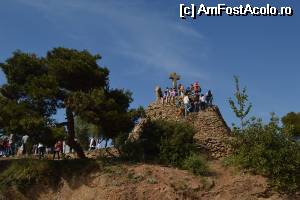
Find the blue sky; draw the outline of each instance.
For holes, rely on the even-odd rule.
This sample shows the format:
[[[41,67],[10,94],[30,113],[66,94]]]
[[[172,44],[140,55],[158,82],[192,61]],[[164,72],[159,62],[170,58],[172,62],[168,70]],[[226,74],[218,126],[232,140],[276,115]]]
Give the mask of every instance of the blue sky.
[[[230,124],[235,120],[234,116],[228,105],[227,99],[232,95],[234,89],[232,75],[239,75],[243,85],[247,85],[251,102],[255,105],[251,114],[267,119],[270,112],[275,112],[280,116],[292,111],[299,111],[300,61],[300,20],[297,12],[300,8],[300,2],[293,0],[277,1],[273,0],[247,1],[193,1],[214,5],[218,2],[236,6],[247,3],[257,6],[269,3],[278,6],[292,6],[295,14],[291,17],[201,17],[196,20],[183,20],[179,18],[179,3],[188,1],[171,0],[167,1],[157,0],[109,0],[1,0],[0,5],[0,62],[4,62],[14,50],[19,49],[28,52],[34,52],[41,56],[45,55],[46,51],[54,47],[61,46],[70,48],[87,49],[94,53],[99,53],[103,58],[100,62],[100,66],[107,66],[111,72],[110,78],[112,87],[125,88],[131,90],[134,95],[133,107],[140,105],[146,106],[154,100],[154,89],[156,85],[169,86],[168,73],[175,71],[182,76],[182,83],[187,84],[198,80],[205,91],[211,88],[215,97],[215,103],[219,106],[226,121]],[[4,76],[0,72],[0,84],[5,82]],[[63,115],[59,114],[58,119],[63,119]]]

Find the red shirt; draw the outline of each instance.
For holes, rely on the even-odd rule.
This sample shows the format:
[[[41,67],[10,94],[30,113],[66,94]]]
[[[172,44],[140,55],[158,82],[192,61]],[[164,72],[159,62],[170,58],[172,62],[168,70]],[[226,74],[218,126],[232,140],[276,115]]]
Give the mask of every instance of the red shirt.
[[[55,151],[61,151],[62,146],[60,141],[58,141],[55,145]]]

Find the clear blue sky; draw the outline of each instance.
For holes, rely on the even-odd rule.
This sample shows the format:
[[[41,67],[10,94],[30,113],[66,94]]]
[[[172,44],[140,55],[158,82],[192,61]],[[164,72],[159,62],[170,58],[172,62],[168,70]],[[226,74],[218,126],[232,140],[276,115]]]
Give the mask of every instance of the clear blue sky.
[[[9,57],[14,50],[19,49],[28,52],[34,52],[41,56],[45,55],[46,51],[54,47],[60,46],[81,49],[87,49],[94,53],[100,53],[103,58],[99,64],[108,67],[111,72],[110,78],[112,87],[125,88],[131,90],[134,95],[133,107],[140,105],[146,106],[154,100],[154,89],[155,85],[167,86],[171,84],[167,75],[174,70],[182,76],[182,82],[186,84],[198,80],[205,91],[211,88],[215,96],[215,102],[220,108],[229,125],[236,119],[229,108],[227,100],[233,94],[233,74],[239,75],[243,85],[247,85],[251,102],[255,105],[252,114],[266,119],[272,110],[281,116],[291,111],[300,111],[300,94],[299,90],[300,82],[300,20],[298,10],[300,13],[300,1],[294,0],[217,1],[237,6],[244,1],[255,6],[270,3],[279,6],[293,6],[295,14],[291,17],[201,17],[194,21],[190,20],[180,20],[179,15],[179,3],[188,1],[171,0],[167,1],[157,0],[148,1],[144,0],[50,0],[0,0],[0,63]],[[216,5],[217,0],[203,1],[209,5]],[[5,82],[5,78],[1,72],[0,77],[1,84]],[[58,118],[62,119],[63,115],[59,114]]]

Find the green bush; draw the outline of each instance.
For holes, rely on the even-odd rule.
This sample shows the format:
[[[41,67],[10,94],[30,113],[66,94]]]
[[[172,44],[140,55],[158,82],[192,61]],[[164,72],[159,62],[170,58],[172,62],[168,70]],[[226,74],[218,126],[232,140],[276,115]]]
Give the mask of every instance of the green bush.
[[[155,161],[164,164],[169,164],[175,166],[181,167],[185,158],[195,152],[195,149],[193,137],[195,133],[192,127],[184,123],[166,121],[162,120],[155,120],[157,121],[152,121],[147,124],[144,129],[139,140],[135,142],[128,142],[118,146],[123,157],[134,159],[136,161]],[[124,137],[123,139],[119,139],[124,142]]]
[[[266,176],[270,178],[270,185],[278,189],[292,192],[299,188],[300,178],[300,146],[290,138],[287,135],[289,130],[279,126],[279,121],[273,114],[271,120],[268,124],[264,124],[261,120],[254,119],[246,125],[243,130],[237,128],[234,130],[235,138],[232,143],[233,151],[232,162],[252,171]]]
[[[185,159],[183,164],[183,168],[190,171],[196,175],[203,175],[207,174],[208,170],[208,167],[205,159],[199,155],[195,154],[193,154],[191,155]]]
[[[291,112],[287,114],[286,114],[281,120],[284,126],[288,127],[292,127],[292,130],[290,132],[291,136],[300,136],[300,113]]]

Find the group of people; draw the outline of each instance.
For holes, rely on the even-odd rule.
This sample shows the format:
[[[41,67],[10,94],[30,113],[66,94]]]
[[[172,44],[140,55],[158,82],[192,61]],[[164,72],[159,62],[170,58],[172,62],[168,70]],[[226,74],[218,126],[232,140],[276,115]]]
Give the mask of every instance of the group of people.
[[[104,139],[94,137],[90,137],[89,140],[89,148],[90,152],[92,150],[102,149],[104,146],[104,148],[108,145],[110,145],[110,141],[104,141]],[[109,142],[109,143],[106,143],[108,142]]]
[[[10,137],[3,136],[0,140],[0,156],[5,157],[9,156],[14,154],[14,146],[12,138],[12,135],[8,136]]]
[[[211,90],[208,90],[205,94],[201,93],[203,91],[202,90],[198,82],[194,82],[196,83],[189,84],[191,85],[185,88],[184,85],[180,84],[176,87],[171,87],[173,88],[166,87],[165,91],[158,90],[158,94],[160,98],[162,104],[164,104],[169,103],[174,104],[178,107],[184,107],[185,111],[185,117],[190,112],[197,112],[205,110],[208,106],[212,106],[213,96]]]
[[[11,136],[6,136],[0,137],[0,157],[22,156],[26,156],[31,155],[38,157],[40,159],[51,156],[53,160],[56,159],[61,159],[66,153],[70,153],[74,151],[68,146],[64,140],[59,140],[51,147],[45,145],[40,142],[36,144],[32,144],[32,142],[29,142],[30,138],[27,134],[23,136],[18,139],[15,138],[13,134],[9,135]],[[98,139],[92,136],[89,140],[89,150],[94,150],[103,148],[102,139]]]
[[[0,157],[24,156],[33,155],[38,156],[41,160],[46,154],[48,155],[53,154],[53,159],[58,158],[56,159],[60,159],[62,154],[65,153],[71,152],[70,148],[68,148],[68,145],[64,142],[66,141],[57,141],[53,147],[48,147],[43,144],[40,142],[37,144],[30,144],[29,139],[30,137],[26,134],[23,136],[19,138],[14,135],[15,134],[10,134],[10,136],[2,136],[0,139]]]

